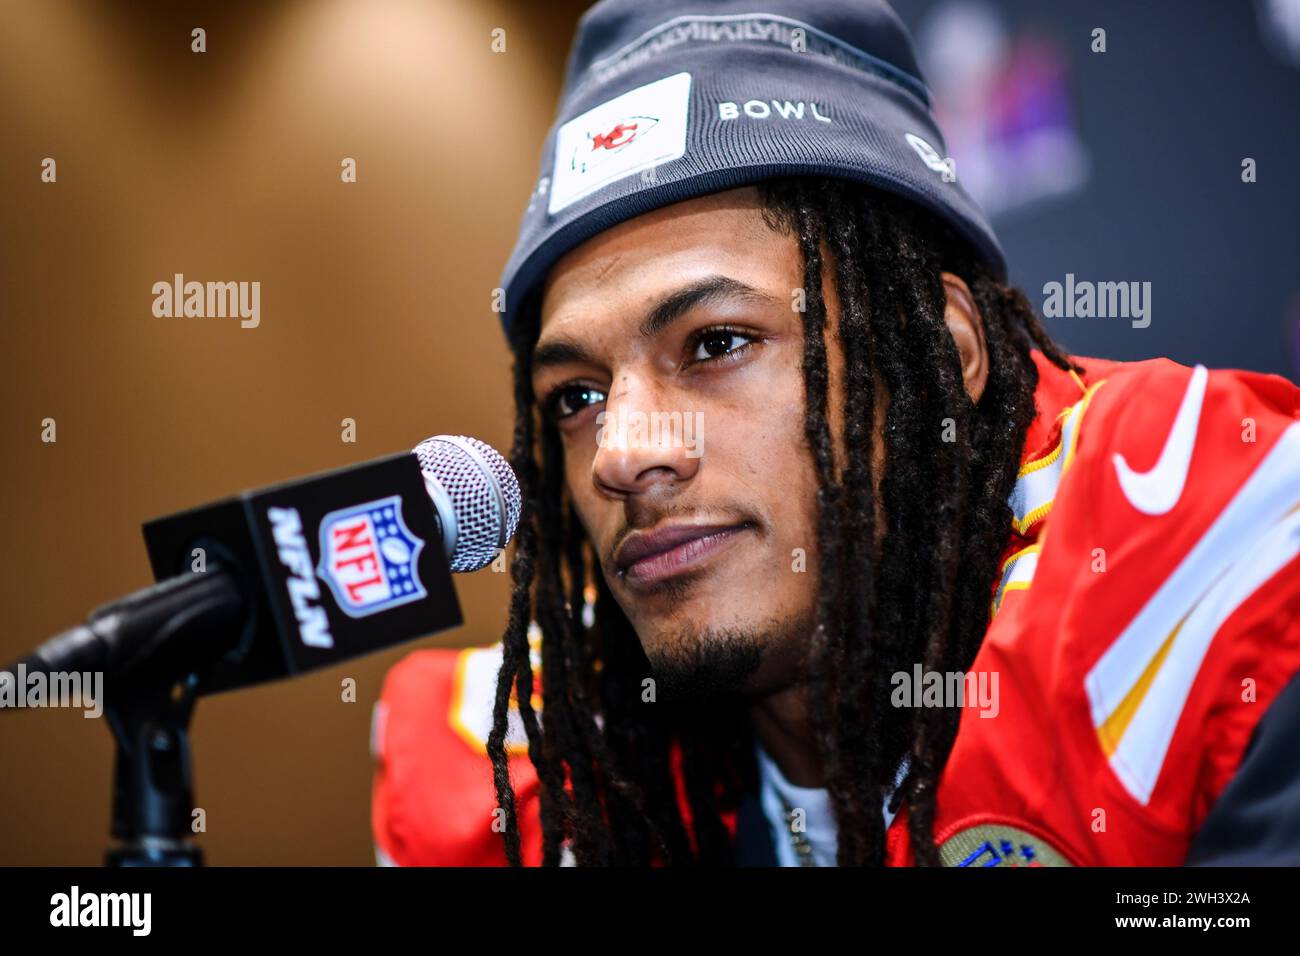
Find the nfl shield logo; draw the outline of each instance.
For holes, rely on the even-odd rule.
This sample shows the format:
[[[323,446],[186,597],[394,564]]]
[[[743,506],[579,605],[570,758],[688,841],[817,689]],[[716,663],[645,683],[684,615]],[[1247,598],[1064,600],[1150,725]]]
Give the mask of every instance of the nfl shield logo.
[[[393,496],[329,513],[322,521],[320,527],[320,563],[316,572],[331,588],[339,608],[352,617],[361,617],[424,598],[427,594],[418,577],[418,558],[425,543],[409,530],[403,521],[400,496]]]

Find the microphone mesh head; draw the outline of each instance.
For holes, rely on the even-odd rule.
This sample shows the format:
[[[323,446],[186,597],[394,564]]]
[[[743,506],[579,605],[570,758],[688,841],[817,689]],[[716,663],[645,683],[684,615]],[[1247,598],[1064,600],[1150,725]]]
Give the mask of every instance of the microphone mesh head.
[[[521,508],[521,492],[516,478],[507,461],[490,445],[469,436],[435,436],[419,443],[414,450],[422,471],[442,486],[451,501],[457,525],[456,541],[449,563],[452,572],[473,571],[489,565],[516,532]]]

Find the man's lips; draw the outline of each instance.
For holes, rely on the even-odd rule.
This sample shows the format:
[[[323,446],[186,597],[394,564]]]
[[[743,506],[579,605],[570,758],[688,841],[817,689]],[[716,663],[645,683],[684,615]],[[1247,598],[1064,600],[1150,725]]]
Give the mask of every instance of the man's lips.
[[[634,532],[625,539],[615,555],[615,561],[619,574],[630,582],[649,583],[672,576],[702,561],[727,544],[740,532],[751,527],[747,522],[730,525],[710,525],[684,524],[668,526],[649,532]]]

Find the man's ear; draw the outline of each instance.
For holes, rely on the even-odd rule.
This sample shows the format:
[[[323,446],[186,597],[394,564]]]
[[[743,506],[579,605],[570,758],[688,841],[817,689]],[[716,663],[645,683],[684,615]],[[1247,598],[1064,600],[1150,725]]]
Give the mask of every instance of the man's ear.
[[[972,401],[978,403],[987,383],[989,364],[983,321],[968,286],[960,277],[948,272],[941,272],[945,295],[944,320],[960,355],[963,380],[965,388]]]

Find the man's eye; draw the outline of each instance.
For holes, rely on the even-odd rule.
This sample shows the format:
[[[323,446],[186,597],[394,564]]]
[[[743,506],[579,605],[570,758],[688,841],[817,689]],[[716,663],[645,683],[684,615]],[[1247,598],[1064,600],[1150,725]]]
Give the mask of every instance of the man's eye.
[[[602,391],[589,386],[577,385],[562,387],[553,392],[547,403],[549,411],[554,419],[562,419],[581,411],[584,407],[604,401],[606,396]]]
[[[690,362],[708,362],[737,355],[753,342],[753,336],[731,329],[720,328],[705,330],[695,337],[694,348],[690,358]]]

